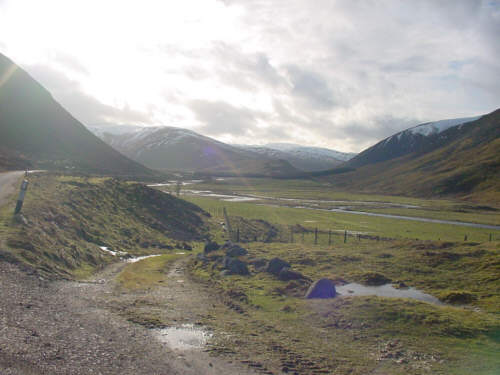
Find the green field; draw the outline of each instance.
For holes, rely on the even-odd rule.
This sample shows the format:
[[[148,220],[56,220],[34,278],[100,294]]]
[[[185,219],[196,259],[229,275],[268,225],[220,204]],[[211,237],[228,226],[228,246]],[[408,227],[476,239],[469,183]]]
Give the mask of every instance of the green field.
[[[230,310],[222,315],[208,317],[204,323],[217,331],[231,332],[231,336],[218,339],[213,348],[213,352],[225,352],[230,348],[238,353],[244,353],[253,360],[283,368],[292,373],[385,374],[495,374],[499,367],[500,299],[498,291],[500,284],[500,233],[494,230],[357,215],[271,205],[267,201],[231,202],[185,194],[182,198],[200,206],[212,214],[211,234],[219,243],[233,237],[222,229],[224,207],[234,232],[239,229],[242,238],[247,230],[256,228],[262,220],[272,224],[278,233],[270,242],[252,241],[240,244],[250,252],[240,259],[249,264],[250,276],[221,276],[223,251],[211,253],[209,262],[192,261],[191,269],[192,276],[230,299]],[[499,218],[497,211],[459,201],[443,200],[430,201],[410,198],[353,194],[330,191],[314,182],[293,181],[245,180],[240,179],[197,185],[188,188],[227,194],[251,194],[270,197],[354,201],[365,211],[497,225]],[[308,283],[282,281],[252,265],[255,260],[279,257],[289,262],[294,270],[313,280],[326,277],[341,282],[355,282],[366,284],[374,274],[398,285],[414,287],[447,302],[442,306],[406,299],[370,296],[337,298],[329,301],[310,301],[302,298]],[[376,207],[358,202],[387,202],[419,206],[421,208]]]

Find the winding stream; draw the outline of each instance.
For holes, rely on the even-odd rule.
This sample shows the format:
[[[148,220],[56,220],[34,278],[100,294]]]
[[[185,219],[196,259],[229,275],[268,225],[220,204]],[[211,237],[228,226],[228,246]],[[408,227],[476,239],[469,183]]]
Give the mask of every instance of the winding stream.
[[[259,204],[269,206],[278,206],[275,204],[261,202],[276,202],[283,201],[301,204],[300,206],[293,206],[293,208],[315,210],[376,217],[380,217],[400,220],[404,220],[453,225],[495,230],[500,230],[500,226],[494,225],[455,221],[408,216],[358,211],[343,207],[339,208],[322,208],[318,206],[321,204],[334,204],[343,203],[359,205],[367,205],[374,204],[386,207],[405,208],[418,208],[418,206],[384,202],[347,201],[318,200],[314,200],[287,198],[277,198],[252,195],[220,194],[211,191],[191,190],[185,190],[182,192],[189,195],[215,198],[223,201],[234,202],[244,202],[259,201]]]

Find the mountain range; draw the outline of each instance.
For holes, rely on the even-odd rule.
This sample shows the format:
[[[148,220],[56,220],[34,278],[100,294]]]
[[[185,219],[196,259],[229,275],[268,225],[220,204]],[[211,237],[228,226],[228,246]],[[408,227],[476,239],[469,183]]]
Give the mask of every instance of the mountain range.
[[[80,171],[92,173],[127,176],[151,176],[156,173],[124,156],[101,140],[89,131],[57,102],[48,91],[37,82],[25,71],[5,56],[0,53],[0,169],[15,169],[31,167],[38,168]]]
[[[153,169],[176,171],[192,171],[223,174],[267,175],[276,176],[294,175],[306,172],[323,170],[333,168],[351,158],[354,154],[349,154],[323,148],[307,147],[291,144],[279,143],[262,146],[230,145],[202,135],[190,130],[173,127],[147,127],[139,128],[128,126],[95,126],[88,126],[100,138],[125,155]]]
[[[31,168],[55,169],[96,174],[142,177],[159,176],[153,169],[164,171],[191,171],[203,175],[235,175],[288,178],[319,178],[339,189],[355,191],[425,196],[456,195],[479,200],[500,201],[500,110],[481,116],[443,120],[421,124],[397,133],[381,141],[357,155],[348,154],[326,149],[279,143],[261,146],[229,145],[186,129],[170,127],[130,127],[103,125],[90,126],[91,132],[60,105],[50,94],[26,72],[0,53],[0,170]]]

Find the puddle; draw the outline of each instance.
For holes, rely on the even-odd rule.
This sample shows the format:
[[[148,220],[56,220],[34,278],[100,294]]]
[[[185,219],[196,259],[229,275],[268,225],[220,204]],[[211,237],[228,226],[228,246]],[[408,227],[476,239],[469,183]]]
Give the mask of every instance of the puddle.
[[[128,263],[134,263],[144,259],[160,256],[162,254],[155,254],[157,255],[152,255],[142,256],[130,258],[125,260]]]
[[[439,305],[443,305],[445,304],[435,297],[431,295],[422,292],[414,288],[409,288],[397,289],[392,286],[392,284],[387,284],[379,286],[366,286],[355,283],[350,283],[340,286],[336,286],[337,293],[343,296],[360,296],[373,295],[382,297],[399,298],[408,298],[435,304]]]
[[[160,342],[164,343],[172,349],[177,350],[187,350],[200,349],[204,347],[212,336],[212,334],[200,327],[196,327],[192,324],[184,324],[180,327],[172,327],[156,330],[156,336]]]

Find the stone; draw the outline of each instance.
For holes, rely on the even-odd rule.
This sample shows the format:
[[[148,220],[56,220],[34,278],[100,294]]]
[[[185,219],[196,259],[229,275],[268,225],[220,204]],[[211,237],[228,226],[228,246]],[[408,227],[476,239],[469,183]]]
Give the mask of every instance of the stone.
[[[284,267],[291,267],[291,265],[287,262],[279,258],[274,258],[269,261],[269,262],[266,269],[266,272],[273,274],[278,277],[280,272]]]
[[[209,241],[211,242],[207,242],[204,247],[204,252],[207,253],[218,250],[220,249],[220,245],[213,241]]]
[[[235,244],[234,244],[226,250],[226,255],[230,257],[234,257],[243,256],[248,254],[248,251],[240,246]]]
[[[258,258],[249,262],[250,264],[254,266],[255,270],[259,272],[264,271],[268,262],[267,261],[265,258]]]
[[[228,270],[231,274],[244,275],[248,275],[249,271],[247,265],[242,261],[238,259],[230,257],[225,257],[224,262],[224,268]]]
[[[321,299],[334,298],[336,295],[336,290],[333,281],[329,279],[324,278],[318,280],[311,285],[306,294],[304,298],[311,299],[317,298]]]
[[[285,281],[296,280],[302,279],[306,278],[299,272],[294,271],[289,268],[290,267],[286,267],[282,268],[278,276],[280,280]]]

